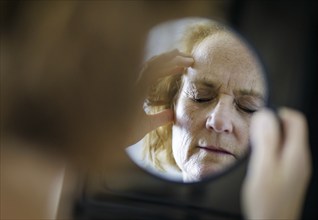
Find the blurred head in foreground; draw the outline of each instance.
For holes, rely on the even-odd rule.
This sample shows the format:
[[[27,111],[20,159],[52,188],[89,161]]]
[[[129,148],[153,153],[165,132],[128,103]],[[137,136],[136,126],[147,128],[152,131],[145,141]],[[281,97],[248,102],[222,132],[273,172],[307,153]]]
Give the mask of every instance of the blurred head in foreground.
[[[157,23],[174,17],[192,15],[208,15],[214,8],[205,1],[194,4],[190,1],[163,3],[165,2],[133,1],[48,1],[22,2],[8,10],[6,26],[3,30],[3,40],[4,44],[2,60],[3,66],[1,85],[3,89],[2,98],[2,117],[1,122],[4,128],[3,136],[12,136],[38,142],[45,146],[55,146],[47,149],[62,151],[77,160],[94,162],[96,157],[104,157],[107,151],[115,149],[104,146],[121,146],[122,135],[129,129],[132,116],[134,112],[130,102],[135,94],[132,90],[141,61],[145,36],[149,28]]]

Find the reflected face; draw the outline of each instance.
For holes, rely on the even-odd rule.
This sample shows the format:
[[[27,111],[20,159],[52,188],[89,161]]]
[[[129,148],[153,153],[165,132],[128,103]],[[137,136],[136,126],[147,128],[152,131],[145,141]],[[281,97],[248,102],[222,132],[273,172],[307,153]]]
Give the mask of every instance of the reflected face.
[[[198,181],[210,174],[220,171],[237,160],[247,152],[249,136],[249,126],[252,113],[264,106],[265,86],[261,66],[252,53],[239,39],[232,35],[227,33],[219,33],[205,39],[194,49],[193,55],[195,62],[192,68],[189,68],[187,72],[183,77],[183,83],[176,101],[175,110],[175,123],[173,126],[172,142],[173,154],[177,164],[182,171],[184,182]]]

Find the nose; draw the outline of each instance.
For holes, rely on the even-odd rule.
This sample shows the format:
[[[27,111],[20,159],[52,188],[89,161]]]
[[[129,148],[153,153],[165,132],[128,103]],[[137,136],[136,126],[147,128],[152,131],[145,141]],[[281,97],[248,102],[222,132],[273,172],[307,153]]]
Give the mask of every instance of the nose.
[[[206,128],[209,130],[213,130],[218,133],[232,133],[233,131],[233,123],[232,119],[233,119],[231,110],[231,106],[229,102],[227,103],[221,100],[219,100],[216,106],[210,111],[206,121]]]

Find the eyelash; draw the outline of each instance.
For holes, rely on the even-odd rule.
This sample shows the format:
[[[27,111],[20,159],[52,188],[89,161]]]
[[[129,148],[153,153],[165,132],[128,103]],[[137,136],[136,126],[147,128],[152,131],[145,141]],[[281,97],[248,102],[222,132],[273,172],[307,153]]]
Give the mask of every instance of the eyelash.
[[[193,101],[197,103],[203,103],[208,102],[214,99],[214,97],[202,98],[196,98],[196,97],[195,93],[191,91],[192,92],[185,92],[187,97],[188,97]]]
[[[256,112],[258,110],[248,108],[238,104],[239,103],[235,103],[236,106],[239,110],[249,114],[252,114]],[[193,100],[194,101],[198,103],[203,103],[208,102],[214,99],[212,98],[192,98]]]
[[[192,100],[198,103],[202,103],[211,101],[213,98],[192,98]]]
[[[258,110],[249,108],[243,106],[236,102],[235,103],[236,108],[240,111],[243,111],[244,113],[251,114],[255,113]],[[191,99],[192,100],[197,103],[204,103],[212,101],[215,97],[203,98],[196,98],[195,95],[188,94]]]
[[[251,114],[255,113],[255,112],[258,110],[254,109],[247,108],[237,103],[235,103],[237,108],[242,111],[246,113]]]

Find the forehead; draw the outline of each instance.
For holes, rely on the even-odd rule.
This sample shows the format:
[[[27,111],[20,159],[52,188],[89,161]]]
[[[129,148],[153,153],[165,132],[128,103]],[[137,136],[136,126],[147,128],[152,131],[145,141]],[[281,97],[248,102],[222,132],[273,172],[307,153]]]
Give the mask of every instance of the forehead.
[[[266,87],[263,70],[253,51],[240,39],[232,33],[218,33],[205,39],[194,48],[193,55],[195,62],[193,67],[189,68],[185,78],[191,81],[199,81],[210,82],[219,86],[226,90],[252,90],[265,95]]]

